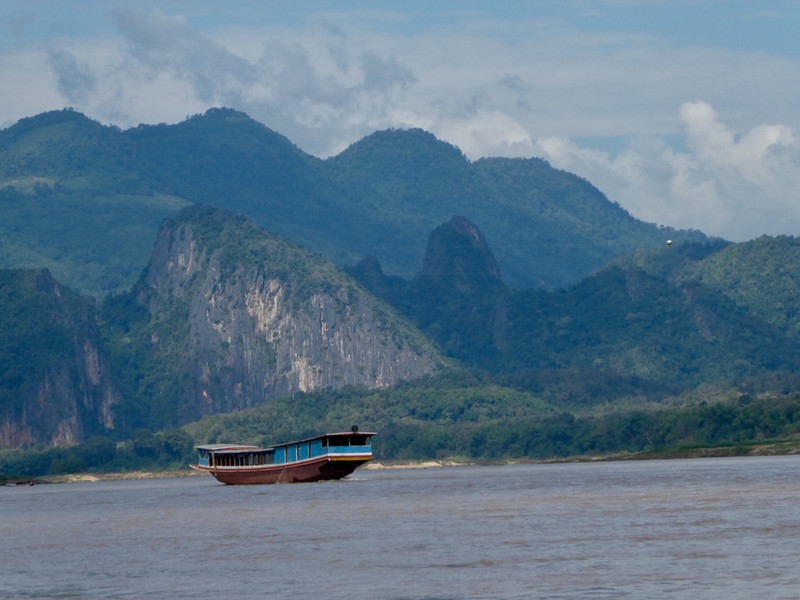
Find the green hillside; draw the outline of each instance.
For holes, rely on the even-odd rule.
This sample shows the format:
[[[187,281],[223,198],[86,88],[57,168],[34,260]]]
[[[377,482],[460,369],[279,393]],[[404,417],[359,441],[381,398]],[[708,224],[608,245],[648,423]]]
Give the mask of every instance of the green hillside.
[[[747,243],[731,245],[682,270],[679,276],[684,281],[699,281],[726,294],[741,308],[794,336],[800,333],[800,307],[797,302],[800,297],[800,239],[789,236],[768,237],[764,236]]]
[[[421,130],[379,131],[326,161],[307,155],[282,136],[237,111],[215,108],[176,125],[144,125],[124,131],[99,124],[72,110],[55,111],[24,119],[0,133],[0,268],[47,268],[66,284],[97,297],[128,290],[146,263],[160,221],[187,204],[206,204],[245,214],[267,229],[343,265],[351,265],[370,255],[376,256],[387,273],[410,278],[419,270],[428,232],[457,213],[478,224],[494,250],[507,284],[515,288],[554,288],[577,282],[610,260],[637,248],[658,247],[667,236],[676,240],[705,240],[701,232],[679,232],[638,221],[585,181],[536,159],[485,159],[470,164],[458,149]]]
[[[116,390],[106,375],[93,300],[79,295],[58,283],[47,270],[0,270],[0,424],[0,447],[27,445],[42,442],[65,444],[81,440],[87,435],[104,429],[108,407],[117,401]]]
[[[129,289],[138,277],[149,256],[158,227],[163,218],[189,203],[185,200],[156,191],[141,180],[131,164],[136,162],[118,129],[103,126],[78,113],[68,110],[48,113],[22,120],[0,133],[0,268],[46,268],[60,281],[77,290],[97,295]]]
[[[758,307],[773,307],[783,299],[789,307],[795,288],[792,265],[800,267],[797,246],[789,239],[760,240],[742,244],[676,245],[629,257],[569,287],[556,290],[511,290],[479,270],[485,261],[465,239],[475,239],[468,230],[456,231],[452,223],[432,233],[425,270],[411,282],[384,275],[379,264],[366,261],[351,272],[372,292],[393,304],[434,340],[446,354],[514,386],[521,387],[558,406],[573,408],[645,398],[656,401],[666,396],[679,395],[704,385],[738,386],[768,379],[772,373],[796,373],[800,367],[800,346],[791,321],[776,318],[775,313]],[[756,264],[781,266],[758,276],[770,284],[760,287],[748,278],[719,277],[711,281],[697,274],[720,263],[729,264],[732,251],[754,276]],[[442,243],[448,248],[449,257],[433,259]],[[469,276],[465,265],[473,265]]]
[[[54,303],[51,296],[39,290],[55,284],[46,272],[15,270],[0,270],[0,338],[3,342],[0,346],[0,409],[3,413],[20,408],[19,400],[34,391],[47,372],[71,360],[72,351],[73,325],[69,321],[72,312],[86,311],[88,307],[85,301],[74,296],[66,297],[61,301]]]

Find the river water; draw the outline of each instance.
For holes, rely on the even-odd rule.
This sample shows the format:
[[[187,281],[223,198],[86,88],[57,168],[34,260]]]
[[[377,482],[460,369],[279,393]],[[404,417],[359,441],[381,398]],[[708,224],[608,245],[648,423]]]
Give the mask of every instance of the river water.
[[[344,481],[266,486],[222,486],[210,477],[42,485],[0,489],[0,598],[170,598],[221,599],[280,598],[369,599],[596,598],[777,599],[800,598],[800,457],[751,458],[415,469],[360,470]]]

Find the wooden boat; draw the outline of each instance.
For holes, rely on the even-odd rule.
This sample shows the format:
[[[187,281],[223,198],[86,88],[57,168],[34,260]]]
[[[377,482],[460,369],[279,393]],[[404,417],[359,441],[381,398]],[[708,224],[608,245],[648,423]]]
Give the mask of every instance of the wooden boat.
[[[190,467],[210,473],[219,481],[226,484],[256,484],[308,482],[343,478],[350,474],[359,466],[372,459],[371,440],[375,433],[361,433],[355,426],[351,432],[329,433],[298,441],[268,447],[228,444],[211,444],[195,446],[198,451],[198,463]]]

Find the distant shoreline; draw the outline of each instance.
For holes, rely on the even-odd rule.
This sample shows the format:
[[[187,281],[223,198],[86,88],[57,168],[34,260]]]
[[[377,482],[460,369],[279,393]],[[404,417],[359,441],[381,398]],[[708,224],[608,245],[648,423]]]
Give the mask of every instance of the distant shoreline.
[[[411,469],[425,469],[458,466],[473,466],[477,465],[494,466],[514,464],[549,464],[628,461],[637,460],[660,460],[706,458],[772,456],[800,454],[800,440],[740,445],[729,445],[714,447],[698,447],[674,448],[638,453],[625,453],[597,456],[575,456],[536,460],[526,459],[499,461],[461,461],[452,459],[386,462],[374,460],[360,468],[366,470]],[[177,478],[207,476],[205,473],[189,469],[173,469],[164,471],[133,471],[98,473],[84,473],[44,476],[33,478],[36,483],[84,483],[106,481],[116,481],[148,479]]]
[[[132,471],[116,472],[94,473],[81,473],[57,475],[50,475],[34,478],[37,483],[87,483],[105,481],[118,481],[148,479],[182,478],[202,476],[207,474],[189,469],[173,469],[164,471]]]
[[[429,468],[436,468],[450,466],[462,466],[476,463],[468,462],[461,462],[450,460],[437,460],[415,461],[395,462],[385,463],[373,460],[360,468],[366,470],[402,469]]]

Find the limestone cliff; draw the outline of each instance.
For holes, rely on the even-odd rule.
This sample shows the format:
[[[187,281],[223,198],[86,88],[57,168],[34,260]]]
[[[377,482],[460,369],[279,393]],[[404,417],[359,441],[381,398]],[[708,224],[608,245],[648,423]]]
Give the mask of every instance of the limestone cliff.
[[[101,338],[95,321],[93,303],[76,295],[56,282],[47,270],[37,271],[0,271],[0,292],[4,313],[0,319],[0,329],[3,333],[0,366],[0,447],[23,447],[35,444],[72,445],[83,441],[92,433],[114,428],[114,408],[122,399],[109,374],[108,361],[99,346]]]
[[[195,207],[162,224],[148,269],[137,289],[137,301],[150,312],[149,344],[162,363],[174,365],[171,377],[180,379],[182,386],[172,388],[180,407],[174,419],[182,423],[205,414],[242,410],[275,396],[326,389],[336,390],[348,385],[381,388],[436,372],[440,360],[422,336],[325,259],[266,232],[247,219],[214,209]]]
[[[476,225],[464,217],[456,215],[448,222],[439,226],[429,235],[427,249],[423,263],[423,270],[417,277],[418,281],[423,281],[427,285],[432,285],[464,294],[484,293],[487,289],[494,290],[503,286],[501,273],[494,256],[483,235]]]
[[[415,293],[423,308],[416,320],[422,328],[438,340],[448,353],[459,358],[468,360],[477,353],[497,357],[508,350],[507,334],[509,326],[508,309],[508,290],[503,283],[500,270],[493,254],[479,228],[465,217],[455,216],[449,221],[439,226],[430,234],[422,270],[414,279]]]

